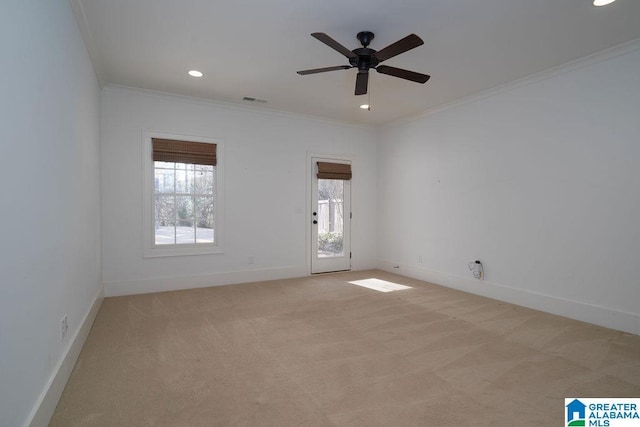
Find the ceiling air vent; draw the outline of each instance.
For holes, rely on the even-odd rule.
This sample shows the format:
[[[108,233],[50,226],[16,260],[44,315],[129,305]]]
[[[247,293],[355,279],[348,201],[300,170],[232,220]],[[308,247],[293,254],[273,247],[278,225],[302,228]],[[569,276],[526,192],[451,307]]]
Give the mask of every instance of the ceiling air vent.
[[[253,97],[245,97],[247,96],[243,97],[243,101],[259,103],[267,103],[267,100],[255,98]]]

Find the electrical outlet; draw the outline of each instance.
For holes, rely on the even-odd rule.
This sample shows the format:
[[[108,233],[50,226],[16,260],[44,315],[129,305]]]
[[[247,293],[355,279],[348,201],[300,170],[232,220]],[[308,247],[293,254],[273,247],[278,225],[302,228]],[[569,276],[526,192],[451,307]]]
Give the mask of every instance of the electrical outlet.
[[[254,264],[254,258],[255,257],[252,256],[248,257],[248,264]]]
[[[68,318],[66,314],[65,314],[61,320],[61,341],[64,340],[65,337],[68,330]]]

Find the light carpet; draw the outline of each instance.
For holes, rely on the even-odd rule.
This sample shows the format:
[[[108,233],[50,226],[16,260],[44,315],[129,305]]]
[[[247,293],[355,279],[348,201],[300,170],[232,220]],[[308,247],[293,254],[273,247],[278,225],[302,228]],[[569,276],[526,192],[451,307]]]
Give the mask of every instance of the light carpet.
[[[555,426],[563,425],[564,397],[640,397],[640,337],[448,289],[416,280],[375,270],[105,299],[52,420],[51,426]],[[348,282],[376,278],[411,288],[384,292]]]

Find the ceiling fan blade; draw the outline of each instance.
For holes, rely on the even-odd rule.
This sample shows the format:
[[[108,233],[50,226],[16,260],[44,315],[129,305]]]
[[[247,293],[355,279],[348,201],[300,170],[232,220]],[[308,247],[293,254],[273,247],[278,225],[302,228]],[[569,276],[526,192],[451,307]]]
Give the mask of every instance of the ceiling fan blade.
[[[335,50],[342,54],[348,58],[357,58],[357,55],[352,52],[338,42],[333,39],[325,33],[316,32],[311,34],[311,36],[324,43]]]
[[[321,68],[304,70],[300,71],[296,72],[301,75],[305,75],[319,73],[337,70],[348,69],[353,68],[350,66],[345,65],[341,66],[337,66]]]
[[[390,45],[375,53],[374,56],[376,58],[381,62],[412,49],[424,44],[423,40],[415,34],[410,34],[410,35]]]
[[[367,93],[368,85],[368,79],[369,75],[368,72],[358,72],[356,80],[355,93],[355,95],[363,95]]]
[[[420,83],[424,84],[426,82],[430,79],[430,76],[423,74],[390,66],[380,65],[375,69],[380,73],[385,74]]]

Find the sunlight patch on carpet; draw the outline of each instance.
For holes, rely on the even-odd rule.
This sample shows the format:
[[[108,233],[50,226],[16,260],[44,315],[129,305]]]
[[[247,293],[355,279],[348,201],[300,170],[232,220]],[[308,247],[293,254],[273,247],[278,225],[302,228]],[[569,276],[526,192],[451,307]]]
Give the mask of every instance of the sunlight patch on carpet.
[[[363,287],[381,292],[390,292],[409,289],[413,289],[411,287],[375,278],[368,279],[354,281],[348,282],[348,283]]]

